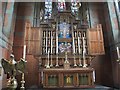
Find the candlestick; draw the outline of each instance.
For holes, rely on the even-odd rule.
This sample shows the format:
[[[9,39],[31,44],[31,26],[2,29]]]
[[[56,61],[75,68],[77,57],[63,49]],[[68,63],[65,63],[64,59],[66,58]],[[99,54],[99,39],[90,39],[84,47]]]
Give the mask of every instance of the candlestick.
[[[79,65],[81,68],[82,64],[81,59],[79,54]]]
[[[84,38],[86,37],[83,37],[83,50],[86,54],[85,42]]]
[[[58,26],[59,28],[58,23],[58,19],[56,25],[56,31],[57,29],[56,34],[56,54],[58,54]]]
[[[58,55],[57,53],[56,62],[56,67],[58,67],[59,66]]]
[[[45,38],[43,42],[43,43],[45,47]]]
[[[83,41],[83,48],[84,46],[84,37],[82,37]]]
[[[48,37],[50,37],[50,32],[48,32]]]
[[[117,52],[118,60],[120,57],[119,46],[118,48],[117,46]]]
[[[20,86],[21,90],[24,90],[26,88],[24,86],[25,82],[24,77],[24,73],[22,73],[22,76],[21,87]],[[23,54],[23,59],[25,59],[26,53],[26,45],[24,45]]]
[[[24,74],[22,74],[22,80],[24,80]]]
[[[75,53],[74,55],[74,67],[78,66],[77,65],[76,62]]]
[[[78,36],[78,45],[79,55],[80,53],[81,55],[80,44],[80,39],[79,41],[80,38]],[[79,56],[79,65],[81,68],[82,64],[81,59],[80,58],[80,54]],[[81,34],[81,33],[80,32],[80,34]],[[80,36],[81,38],[81,35]]]
[[[76,53],[78,52],[77,46],[75,49]]]
[[[81,32],[79,32],[79,35],[81,39]]]
[[[80,41],[78,36],[78,45],[79,55],[81,53],[80,50]]]
[[[86,67],[87,66],[86,62],[85,58],[86,59],[85,57],[86,51],[84,38],[86,37],[83,37],[83,67]]]
[[[51,60],[50,67],[53,67],[52,58],[52,54],[51,56]]]
[[[49,38],[48,40],[48,44],[50,47],[50,44],[51,40]]]
[[[46,38],[46,55],[47,53],[47,36]]]
[[[76,31],[75,33],[75,38],[76,36]]]
[[[85,33],[84,31],[83,37],[85,37]]]
[[[52,43],[53,45],[52,40],[53,42],[53,37],[51,35],[51,53],[52,55],[52,50],[53,46]]]
[[[26,45],[24,45],[23,54],[23,59],[25,59],[26,53]]]
[[[49,59],[49,53],[50,51],[48,49],[48,61]]]
[[[75,48],[74,37],[73,38],[73,54],[75,54]]]
[[[85,51],[83,51],[83,67],[87,67],[85,55]]]
[[[25,90],[24,83],[25,85],[24,77],[24,73],[22,73],[22,78],[20,90]]]
[[[49,55],[50,51],[48,49],[48,60],[46,68],[50,68],[49,63]]]
[[[56,54],[58,54],[58,37],[56,33]]]

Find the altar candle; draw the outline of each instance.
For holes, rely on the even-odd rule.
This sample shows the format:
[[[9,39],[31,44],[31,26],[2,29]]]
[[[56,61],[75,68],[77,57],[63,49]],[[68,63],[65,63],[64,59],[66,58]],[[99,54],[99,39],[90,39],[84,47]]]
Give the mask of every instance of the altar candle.
[[[52,55],[52,50],[53,46],[52,43],[53,45],[52,40],[53,42],[53,37],[51,35],[51,53]]]
[[[56,36],[56,52],[58,55],[58,36]]]
[[[75,55],[75,48],[74,37],[73,38],[73,52]]]
[[[117,47],[117,54],[118,58],[120,58],[119,47]]]
[[[26,45],[24,45],[23,52],[23,59],[25,59],[26,53]]]
[[[83,59],[85,59],[85,53],[83,49]]]
[[[76,31],[75,33],[75,38],[76,36]]]
[[[83,36],[85,37],[85,32]]]
[[[47,36],[46,38],[46,55],[47,53]]]
[[[83,50],[85,46],[84,38],[83,36]]]
[[[78,38],[78,45],[79,55],[80,53],[80,45],[79,36]]]

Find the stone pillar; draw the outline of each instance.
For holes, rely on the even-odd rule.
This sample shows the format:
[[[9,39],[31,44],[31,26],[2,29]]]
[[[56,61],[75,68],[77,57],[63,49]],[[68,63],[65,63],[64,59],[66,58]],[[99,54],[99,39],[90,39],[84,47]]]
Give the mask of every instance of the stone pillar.
[[[11,31],[12,20],[14,8],[14,2],[8,2],[7,5],[4,19],[3,30],[2,31],[4,35],[8,38],[9,38]]]
[[[117,43],[119,41],[118,36],[120,32],[119,33],[118,23],[117,14],[115,10],[115,7],[114,2],[108,2],[107,5],[108,3],[109,16],[110,16],[111,26],[112,32],[114,39],[114,43]]]

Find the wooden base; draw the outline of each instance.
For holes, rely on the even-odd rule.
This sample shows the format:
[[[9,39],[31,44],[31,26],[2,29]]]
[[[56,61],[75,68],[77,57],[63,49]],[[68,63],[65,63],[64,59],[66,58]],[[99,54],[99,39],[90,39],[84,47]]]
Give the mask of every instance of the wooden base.
[[[68,69],[60,68],[60,69],[58,68],[56,69],[44,69],[42,70],[43,74],[42,81],[43,79],[43,87],[46,88],[94,88],[95,86],[94,87],[93,77],[93,73],[94,69],[92,68],[72,68]]]

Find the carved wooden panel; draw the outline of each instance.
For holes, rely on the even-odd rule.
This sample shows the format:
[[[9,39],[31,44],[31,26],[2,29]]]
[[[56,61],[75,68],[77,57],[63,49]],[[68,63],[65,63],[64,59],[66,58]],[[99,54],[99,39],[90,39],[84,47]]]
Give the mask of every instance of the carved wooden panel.
[[[88,51],[89,55],[101,55],[105,53],[104,50],[104,44],[103,37],[102,28],[100,24],[99,25],[98,24],[96,28],[91,28],[87,30],[88,46]]]
[[[41,54],[41,45],[42,33],[42,29],[40,28],[34,28],[29,25],[31,24],[26,23],[25,28],[25,40],[27,47],[27,54],[30,54],[37,55]]]
[[[91,68],[74,68],[66,69],[62,69],[58,68],[60,69],[48,69],[50,70],[46,69],[43,69],[43,77],[41,77],[43,81],[43,87],[48,88],[60,88],[58,87],[64,88],[62,87],[67,88],[79,88],[77,87],[82,88],[88,88],[92,87],[90,88],[94,87],[93,80],[93,70],[95,69]]]

